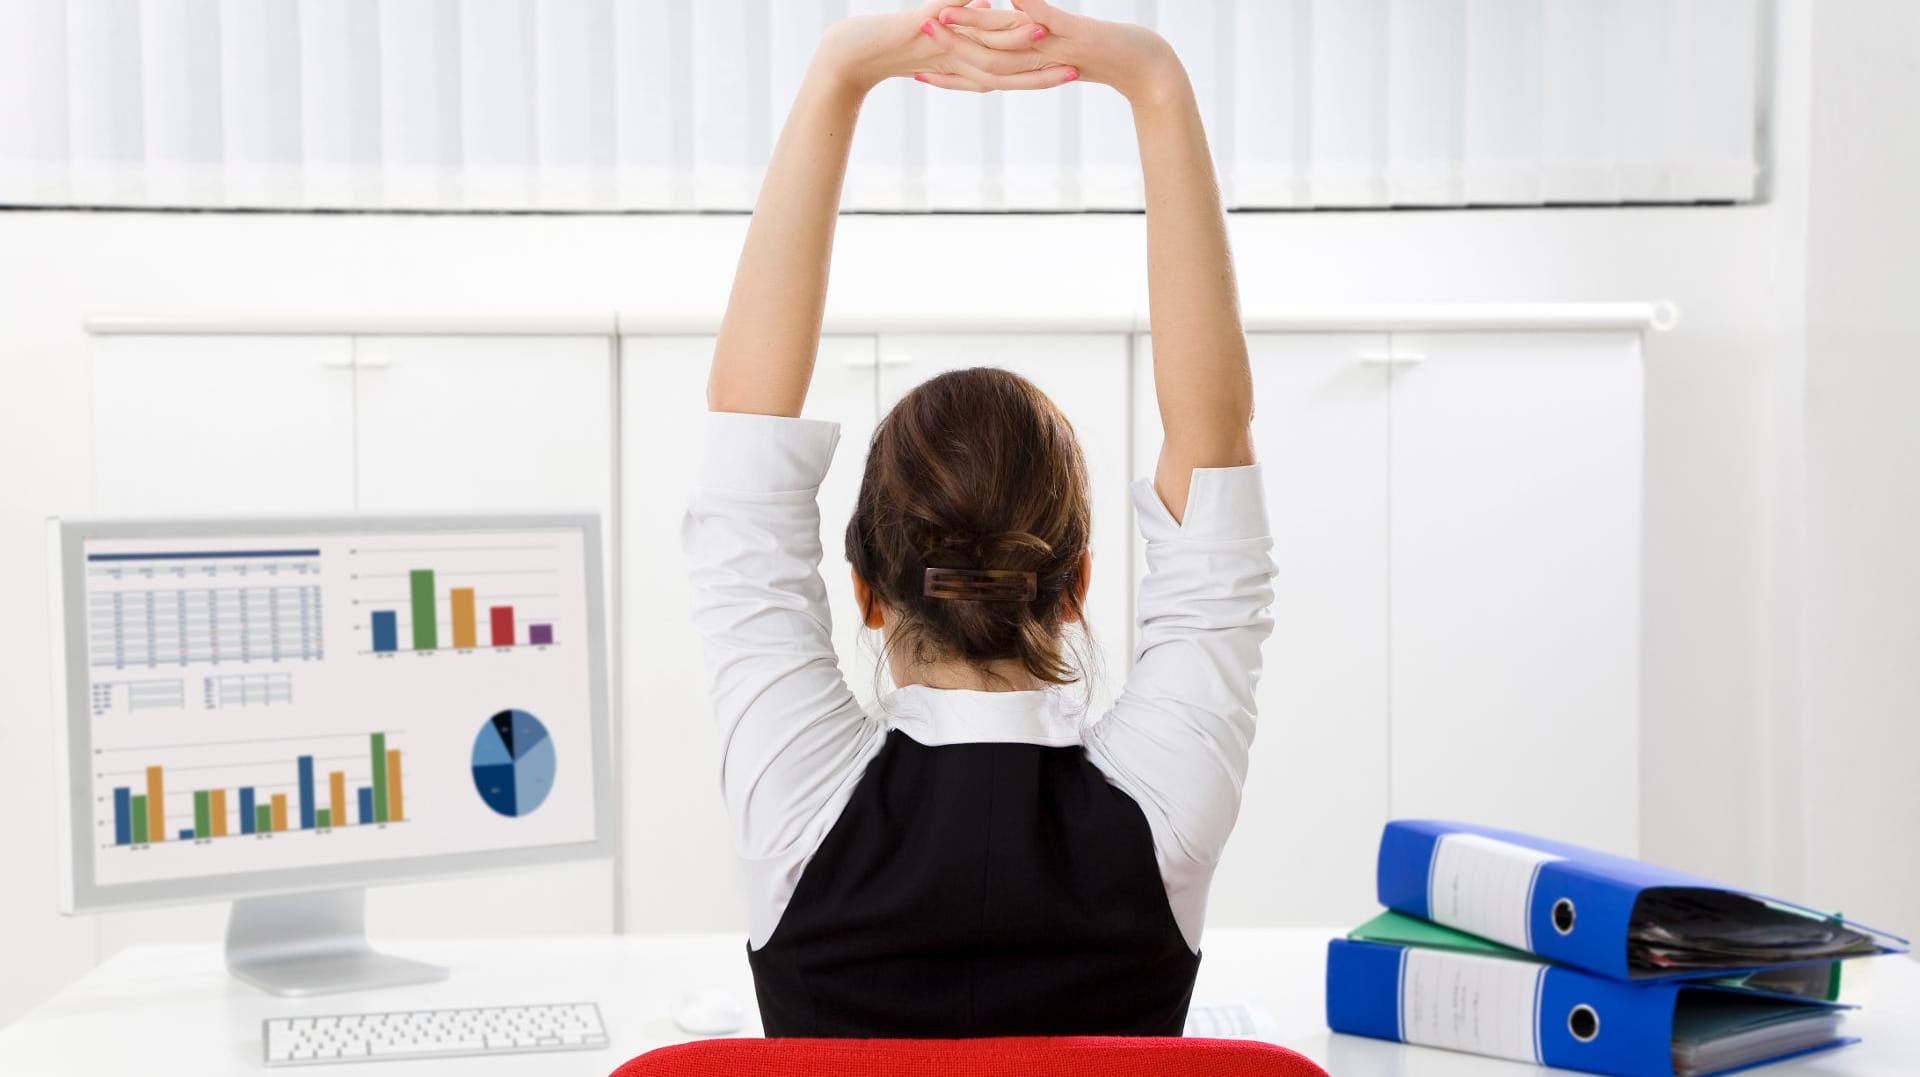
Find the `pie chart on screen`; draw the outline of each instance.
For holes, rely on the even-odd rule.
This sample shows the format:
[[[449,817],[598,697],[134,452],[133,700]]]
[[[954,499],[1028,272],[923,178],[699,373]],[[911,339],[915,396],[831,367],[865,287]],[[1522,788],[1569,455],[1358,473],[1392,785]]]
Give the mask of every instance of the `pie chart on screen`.
[[[539,808],[554,787],[556,763],[555,749],[546,726],[529,712],[512,708],[493,715],[478,731],[472,753],[472,771],[478,795],[495,813],[512,818],[527,815]]]

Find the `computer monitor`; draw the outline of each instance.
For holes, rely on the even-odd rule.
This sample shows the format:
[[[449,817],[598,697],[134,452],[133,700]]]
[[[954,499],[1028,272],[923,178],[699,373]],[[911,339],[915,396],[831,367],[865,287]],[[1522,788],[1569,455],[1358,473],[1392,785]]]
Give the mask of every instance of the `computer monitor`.
[[[364,941],[364,886],[610,855],[613,830],[600,522],[594,514],[188,519],[70,519],[50,521],[55,617],[63,912],[76,913],[233,898],[227,953],[234,973],[275,993],[300,994],[437,979],[445,970],[376,953]]]

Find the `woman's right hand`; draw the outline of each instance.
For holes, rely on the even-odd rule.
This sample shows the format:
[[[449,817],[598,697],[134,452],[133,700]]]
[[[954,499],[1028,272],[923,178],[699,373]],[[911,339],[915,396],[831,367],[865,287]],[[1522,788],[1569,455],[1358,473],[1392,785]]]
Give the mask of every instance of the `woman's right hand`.
[[[958,62],[979,70],[992,71],[1027,52],[1075,69],[1080,79],[1110,85],[1136,104],[1186,87],[1186,74],[1170,45],[1151,29],[1130,23],[1101,20],[1061,9],[1048,0],[1012,0],[1015,10],[998,10],[980,6],[948,7],[937,13],[939,22],[960,32],[936,38]]]
[[[940,16],[967,13],[1026,21],[1018,12],[988,9],[988,0],[974,0],[969,6],[955,7],[952,0],[933,0],[916,8],[899,12],[843,18],[827,30],[816,55],[816,68],[863,93],[889,77],[911,77],[948,88],[982,91],[998,89],[1042,89],[1073,81],[1079,75],[1072,65],[1029,48],[1014,46],[990,50],[970,42],[977,51],[964,55],[950,47],[961,36]]]

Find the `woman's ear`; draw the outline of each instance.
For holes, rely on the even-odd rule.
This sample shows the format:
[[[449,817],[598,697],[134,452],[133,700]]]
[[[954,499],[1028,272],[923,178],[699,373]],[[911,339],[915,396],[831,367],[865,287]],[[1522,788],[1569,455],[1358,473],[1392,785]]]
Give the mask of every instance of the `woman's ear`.
[[[1063,620],[1067,623],[1073,623],[1083,619],[1078,610],[1083,612],[1091,581],[1091,550],[1083,550],[1078,557],[1070,602],[1063,595]]]
[[[879,630],[884,627],[884,611],[867,582],[858,572],[850,570],[855,600],[861,614],[863,626],[869,629]]]

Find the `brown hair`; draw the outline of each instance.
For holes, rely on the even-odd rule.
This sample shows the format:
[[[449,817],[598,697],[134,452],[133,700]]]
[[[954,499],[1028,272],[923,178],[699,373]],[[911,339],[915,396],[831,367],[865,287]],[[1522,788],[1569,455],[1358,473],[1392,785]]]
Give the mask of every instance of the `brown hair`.
[[[954,658],[975,665],[1012,658],[1038,681],[1069,684],[1081,675],[1065,653],[1061,633],[1069,614],[1080,617],[1080,556],[1088,547],[1091,514],[1088,477],[1080,445],[1068,420],[1051,400],[1028,380],[1005,370],[981,367],[945,373],[913,389],[881,420],[870,446],[859,496],[846,533],[846,557],[871,590],[897,617],[888,648],[904,647],[915,664]],[[947,597],[929,582],[928,569],[990,570],[1032,575],[1031,597],[1025,590],[979,599]]]

